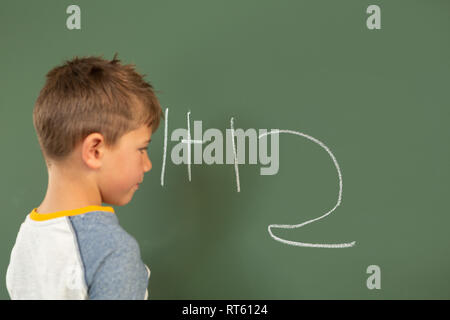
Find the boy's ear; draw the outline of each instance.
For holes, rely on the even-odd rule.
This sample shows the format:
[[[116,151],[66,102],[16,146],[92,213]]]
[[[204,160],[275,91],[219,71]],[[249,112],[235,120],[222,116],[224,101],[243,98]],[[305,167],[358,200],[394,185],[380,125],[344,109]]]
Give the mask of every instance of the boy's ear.
[[[92,133],[85,138],[82,143],[81,148],[81,156],[83,161],[89,168],[96,169],[100,168],[105,151],[105,146],[104,137],[99,133]]]

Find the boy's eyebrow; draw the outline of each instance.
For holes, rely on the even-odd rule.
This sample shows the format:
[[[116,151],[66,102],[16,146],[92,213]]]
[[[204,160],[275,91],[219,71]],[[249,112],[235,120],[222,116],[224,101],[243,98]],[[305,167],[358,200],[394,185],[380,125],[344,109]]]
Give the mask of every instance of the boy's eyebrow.
[[[151,138],[147,140],[143,143],[150,143],[151,142]]]

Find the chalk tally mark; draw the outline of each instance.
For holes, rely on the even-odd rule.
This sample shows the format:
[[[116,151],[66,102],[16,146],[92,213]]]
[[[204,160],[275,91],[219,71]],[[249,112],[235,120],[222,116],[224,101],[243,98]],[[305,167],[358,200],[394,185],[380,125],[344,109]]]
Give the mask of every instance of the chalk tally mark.
[[[191,145],[192,144],[188,143],[188,148],[187,155],[188,161],[187,159],[188,165],[188,178],[190,182],[191,180]],[[191,141],[190,126],[190,115],[191,111],[187,112],[187,133],[188,141]]]
[[[168,126],[168,108],[166,108],[165,113],[165,118],[164,137],[164,145],[163,158],[163,162],[161,174],[161,186],[164,186],[164,182],[165,166],[166,160],[167,144]]]
[[[231,130],[232,145],[234,156],[234,160],[235,172],[237,188],[237,192],[240,192],[240,184],[239,173],[238,164],[237,155],[234,138],[235,137],[234,128],[234,118],[232,117],[230,122]]]
[[[268,231],[270,235],[274,240],[290,245],[303,247],[326,248],[345,248],[352,247],[357,243],[354,241],[349,243],[331,244],[306,243],[302,242],[297,242],[283,239],[278,237],[273,234],[271,228],[290,229],[299,228],[328,216],[330,214],[341,204],[342,198],[342,193],[343,187],[342,176],[340,168],[338,163],[335,157],[328,147],[323,143],[317,139],[313,137],[303,133],[297,131],[289,130],[271,130],[271,132],[263,133],[259,135],[259,139],[266,135],[273,134],[283,133],[287,133],[297,135],[308,139],[314,142],[320,146],[328,153],[332,160],[336,168],[338,173],[339,183],[339,188],[338,199],[336,205],[329,211],[323,215],[314,219],[309,220],[300,224],[294,225],[288,225],[272,224],[268,226]]]

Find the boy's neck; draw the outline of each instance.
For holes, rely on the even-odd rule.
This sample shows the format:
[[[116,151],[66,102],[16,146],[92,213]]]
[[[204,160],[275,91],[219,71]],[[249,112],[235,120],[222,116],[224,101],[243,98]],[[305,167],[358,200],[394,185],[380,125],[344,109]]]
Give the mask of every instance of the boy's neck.
[[[48,172],[49,177],[47,191],[44,199],[37,209],[36,211],[43,214],[66,210],[70,210],[93,205],[102,206],[102,200],[100,191],[94,180],[82,174],[65,169],[61,170],[53,166]]]

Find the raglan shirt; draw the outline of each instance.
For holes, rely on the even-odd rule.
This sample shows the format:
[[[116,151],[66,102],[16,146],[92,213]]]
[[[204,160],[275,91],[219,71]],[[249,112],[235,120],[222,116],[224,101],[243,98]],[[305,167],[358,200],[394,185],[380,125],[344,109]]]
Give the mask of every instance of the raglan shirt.
[[[147,287],[150,275],[150,270],[141,260],[139,247],[135,239],[124,230],[119,224],[113,208],[102,206],[87,206],[79,209],[55,212],[48,214],[37,213],[35,209],[27,216],[21,226],[11,253],[10,262],[7,270],[6,279],[7,288],[11,299],[68,299],[72,300],[81,299],[148,299]]]

